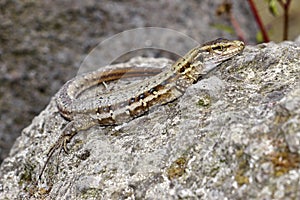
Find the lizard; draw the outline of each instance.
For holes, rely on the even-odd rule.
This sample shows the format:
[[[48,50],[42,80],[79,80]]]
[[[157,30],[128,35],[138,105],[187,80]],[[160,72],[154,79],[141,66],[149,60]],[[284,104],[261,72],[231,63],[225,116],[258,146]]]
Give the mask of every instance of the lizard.
[[[48,151],[47,158],[39,176],[40,179],[50,159],[56,150],[59,149],[59,153],[63,150],[68,153],[67,144],[79,131],[83,131],[97,125],[105,126],[122,124],[142,115],[154,106],[166,104],[182,96],[186,89],[193,84],[200,80],[202,76],[210,72],[223,62],[242,52],[245,46],[244,42],[237,40],[229,40],[221,38],[209,42],[205,43],[194,48],[185,55],[177,60],[174,64],[166,67],[162,70],[157,68],[149,67],[137,67],[117,68],[109,70],[98,70],[77,76],[66,83],[58,92],[56,98],[56,104],[59,111],[62,116],[69,121],[62,131],[58,139]],[[141,76],[152,76],[140,83],[130,85],[118,91],[110,93],[99,95],[82,100],[78,97],[84,92],[102,83],[117,80],[121,78],[138,77]]]

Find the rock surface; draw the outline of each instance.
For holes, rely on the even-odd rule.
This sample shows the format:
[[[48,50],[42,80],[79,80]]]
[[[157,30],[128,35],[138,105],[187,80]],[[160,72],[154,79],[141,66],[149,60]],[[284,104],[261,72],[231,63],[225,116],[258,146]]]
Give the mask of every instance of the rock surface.
[[[57,159],[53,156],[40,181],[36,180],[45,161],[47,150],[56,140],[67,121],[60,116],[53,100],[33,121],[31,125],[24,129],[11,150],[9,157],[5,159],[0,168],[0,199],[180,199],[184,198],[191,199],[300,199],[300,54],[300,45],[292,42],[284,42],[279,44],[271,43],[254,46],[247,46],[242,54],[224,63],[214,72],[189,88],[183,96],[174,102],[155,108],[148,113],[121,126],[101,127],[94,127],[75,136],[69,145],[70,151],[68,155],[62,153]],[[163,66],[171,63],[167,59],[137,58],[121,65],[136,65]],[[58,169],[56,174],[57,161]]]
[[[131,1],[93,0],[55,0],[37,1],[27,0],[23,1],[1,0],[0,5],[0,108],[0,164],[7,155],[15,140],[20,134],[22,129],[30,124],[31,120],[46,107],[51,98],[65,82],[75,76],[82,61],[85,57],[96,45],[114,35],[127,30],[142,27],[162,27],[172,29],[187,35],[201,43],[221,37],[232,39],[237,38],[229,21],[229,17],[225,15],[219,16],[215,12],[223,0],[206,0],[175,1],[163,0],[151,1],[135,0]],[[240,25],[245,35],[245,41],[252,43],[256,42],[256,25],[247,4],[241,1],[234,1],[232,9],[236,20]],[[160,53],[152,51],[146,57],[167,57]],[[130,38],[116,46],[119,48],[137,38]],[[161,43],[167,43],[171,40],[163,40],[159,39]],[[177,42],[172,41],[172,46],[178,46]],[[107,54],[112,53],[106,50]]]

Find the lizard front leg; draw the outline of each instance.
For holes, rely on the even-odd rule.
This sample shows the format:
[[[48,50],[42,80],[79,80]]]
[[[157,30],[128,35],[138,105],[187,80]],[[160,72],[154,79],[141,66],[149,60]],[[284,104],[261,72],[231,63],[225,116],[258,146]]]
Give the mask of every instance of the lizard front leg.
[[[65,126],[62,132],[62,133],[56,142],[52,145],[47,154],[47,159],[43,167],[39,176],[39,180],[41,177],[45,169],[51,158],[56,150],[59,150],[58,157],[63,149],[67,154],[68,152],[67,143],[69,143],[74,136],[80,131],[86,130],[98,124],[96,120],[86,115],[80,115],[80,117],[76,117]]]

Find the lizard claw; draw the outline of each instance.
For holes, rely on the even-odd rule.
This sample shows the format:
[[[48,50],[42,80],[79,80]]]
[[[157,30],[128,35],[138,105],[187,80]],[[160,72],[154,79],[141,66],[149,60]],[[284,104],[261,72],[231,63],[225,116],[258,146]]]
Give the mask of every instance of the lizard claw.
[[[47,159],[43,167],[42,168],[41,172],[39,176],[39,179],[41,179],[41,177],[46,167],[50,160],[50,159],[53,155],[56,150],[59,149],[59,151],[58,156],[59,156],[62,149],[68,154],[68,152],[67,143],[68,143],[70,139],[69,136],[63,136],[61,137],[52,145],[47,154]]]
[[[63,136],[65,137],[61,140],[64,140],[60,143],[63,143],[61,145],[61,149],[62,147],[64,151],[67,155],[69,152],[69,148],[68,150],[67,144],[70,140],[69,136]]]

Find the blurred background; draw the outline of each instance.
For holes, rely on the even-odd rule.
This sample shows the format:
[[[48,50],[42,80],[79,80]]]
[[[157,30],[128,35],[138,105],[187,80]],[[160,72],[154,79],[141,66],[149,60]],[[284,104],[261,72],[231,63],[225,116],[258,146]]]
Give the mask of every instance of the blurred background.
[[[264,41],[255,18],[247,1],[201,0],[191,0],[187,1],[173,0],[141,1],[143,0],[113,1],[103,0],[99,1],[93,0],[45,0],[41,1],[27,0],[18,1],[0,0],[0,7],[0,150],[0,164],[7,155],[16,138],[21,134],[21,130],[30,124],[33,118],[41,112],[47,105],[52,97],[66,81],[75,76],[81,63],[85,57],[93,48],[106,39],[125,30],[141,27],[160,27],[169,28],[185,34],[201,43],[221,37],[232,39],[242,39],[248,44],[253,45]],[[274,5],[278,8],[276,17],[270,12],[268,1],[255,0],[254,3],[271,40],[277,42],[283,41],[283,9],[278,5]],[[289,25],[288,40],[294,40],[300,33],[300,1],[292,0],[289,9]],[[176,58],[162,52],[148,52],[143,56]],[[136,55],[130,54],[124,61]]]

